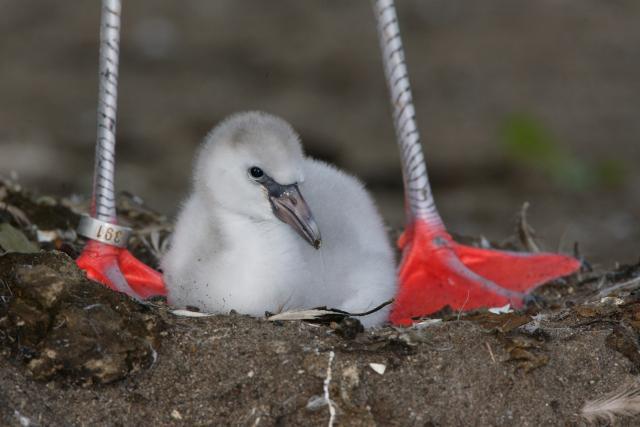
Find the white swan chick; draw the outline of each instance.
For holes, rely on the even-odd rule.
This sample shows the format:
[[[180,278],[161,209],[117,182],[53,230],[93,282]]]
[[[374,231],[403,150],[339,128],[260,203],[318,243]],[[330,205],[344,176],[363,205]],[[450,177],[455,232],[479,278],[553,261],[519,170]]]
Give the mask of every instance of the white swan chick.
[[[195,306],[206,312],[226,313],[233,309],[240,313],[261,316],[268,312],[326,306],[354,313],[367,311],[392,298],[396,290],[394,255],[381,218],[372,200],[358,180],[327,164],[304,156],[298,136],[289,124],[282,119],[260,112],[234,114],[214,128],[203,143],[194,168],[193,190],[178,216],[171,247],[162,261],[170,304]],[[386,308],[360,319],[366,327],[385,322],[390,309]]]

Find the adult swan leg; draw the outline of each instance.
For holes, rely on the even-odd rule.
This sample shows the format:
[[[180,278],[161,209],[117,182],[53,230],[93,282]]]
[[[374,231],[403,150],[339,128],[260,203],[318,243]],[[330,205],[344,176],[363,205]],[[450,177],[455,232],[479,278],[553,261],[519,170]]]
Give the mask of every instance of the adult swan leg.
[[[415,114],[396,13],[393,0],[374,0],[373,2],[384,66],[393,112],[394,125],[401,155],[406,204],[407,226],[398,243],[404,254],[399,271],[399,288],[390,317],[391,323],[403,325],[411,324],[413,320],[448,306],[455,310],[468,310],[484,307],[500,306],[509,303],[516,307],[522,306],[528,293],[538,286],[553,279],[571,274],[580,268],[580,262],[572,257],[549,253],[519,253],[475,248],[456,243],[447,232],[434,203],[415,118]]]
[[[115,143],[120,24],[121,0],[102,0],[100,41],[98,124],[91,216],[82,218],[78,231],[82,235],[90,239],[77,261],[78,266],[87,272],[88,277],[118,291],[126,293],[136,298],[142,299],[155,295],[162,295],[166,293],[161,274],[136,259],[126,248],[126,244],[130,229],[117,225],[114,179],[115,167]]]

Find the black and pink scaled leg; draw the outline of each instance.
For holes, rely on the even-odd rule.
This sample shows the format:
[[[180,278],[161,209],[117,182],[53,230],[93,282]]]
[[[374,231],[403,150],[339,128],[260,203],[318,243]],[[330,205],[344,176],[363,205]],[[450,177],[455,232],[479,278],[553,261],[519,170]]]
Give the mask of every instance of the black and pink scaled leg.
[[[390,317],[392,324],[409,325],[415,319],[435,312],[447,306],[459,311],[510,304],[516,307],[523,305],[530,291],[551,280],[572,274],[580,268],[581,264],[577,259],[564,255],[549,253],[522,253],[483,249],[462,245],[454,241],[447,231],[434,203],[415,118],[415,113],[396,12],[393,0],[373,0],[385,73],[390,94],[396,136],[401,155],[407,219],[406,228],[398,243],[403,252],[402,260],[399,270],[399,286]]]
[[[86,272],[89,278],[105,285],[114,290],[125,293],[137,299],[144,299],[156,295],[165,295],[166,291],[161,274],[138,260],[127,250],[126,246],[131,230],[117,224],[115,188],[115,146],[119,52],[121,0],[103,0],[101,16],[98,107],[98,126],[91,212],[91,216],[83,216],[77,232],[90,239],[77,261],[77,265]]]

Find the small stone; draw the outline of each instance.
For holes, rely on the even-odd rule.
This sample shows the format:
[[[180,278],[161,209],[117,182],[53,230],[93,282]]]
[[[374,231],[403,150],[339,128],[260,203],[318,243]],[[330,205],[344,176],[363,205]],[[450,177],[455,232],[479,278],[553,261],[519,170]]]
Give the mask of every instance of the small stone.
[[[332,329],[334,329],[337,334],[347,339],[353,339],[360,333],[364,333],[364,328],[360,321],[356,318],[346,317],[338,323],[332,322]]]
[[[378,363],[370,363],[369,365],[372,370],[381,375],[382,375],[385,373],[386,369],[386,365]]]
[[[269,345],[270,349],[277,354],[285,354],[289,352],[290,352],[290,347],[288,343],[284,341],[273,341],[269,343]]]
[[[316,411],[321,409],[326,406],[327,406],[328,403],[324,395],[316,395],[311,397],[310,397],[306,405],[306,409],[310,411]]]
[[[176,420],[181,420],[183,419],[181,414],[177,409],[173,409],[171,413],[171,417]]]
[[[489,312],[495,314],[505,314],[513,312],[509,303],[505,305],[500,307],[493,307],[488,309]]]
[[[607,296],[609,297],[605,297],[600,300],[600,303],[604,305],[617,306],[624,304],[624,300],[621,298],[617,297],[613,297]]]

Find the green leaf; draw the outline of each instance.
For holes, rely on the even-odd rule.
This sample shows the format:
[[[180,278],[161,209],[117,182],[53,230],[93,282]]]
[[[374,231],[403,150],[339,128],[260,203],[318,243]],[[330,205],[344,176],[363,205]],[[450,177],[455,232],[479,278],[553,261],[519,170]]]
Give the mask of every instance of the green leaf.
[[[588,191],[596,187],[616,188],[624,184],[626,176],[626,171],[624,163],[621,159],[607,159],[596,162],[589,162],[565,149],[555,138],[542,122],[526,114],[512,114],[506,117],[501,128],[501,143],[505,154],[514,161],[530,169],[534,169],[541,172],[552,180],[558,186],[565,189],[575,191]]]
[[[35,244],[28,240],[24,233],[18,229],[17,229],[8,223],[0,223],[0,247],[6,252],[30,253],[39,252],[39,248]]]
[[[515,114],[507,118],[502,128],[503,144],[505,149],[509,155],[516,159],[535,164],[555,162],[557,158],[562,156],[554,139],[541,123],[526,115],[522,114]]]

